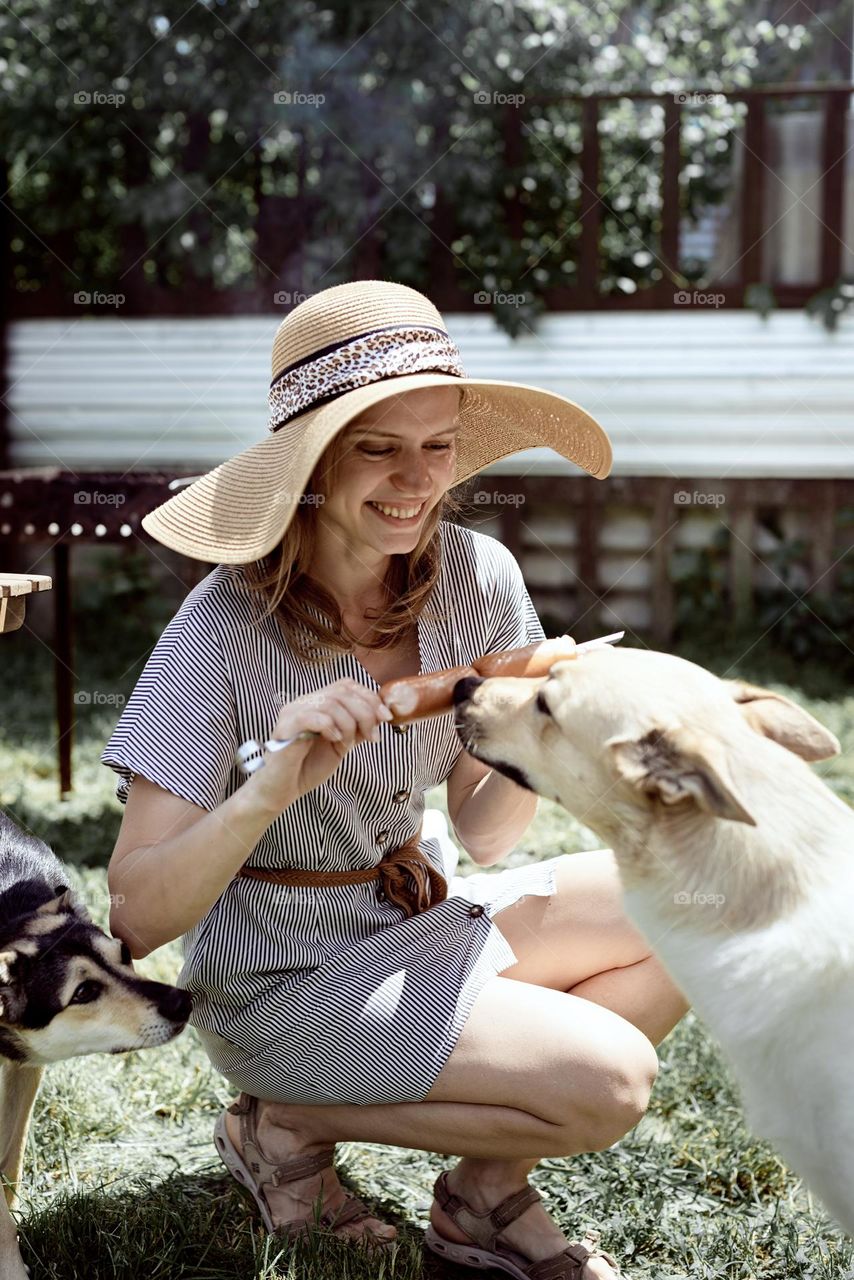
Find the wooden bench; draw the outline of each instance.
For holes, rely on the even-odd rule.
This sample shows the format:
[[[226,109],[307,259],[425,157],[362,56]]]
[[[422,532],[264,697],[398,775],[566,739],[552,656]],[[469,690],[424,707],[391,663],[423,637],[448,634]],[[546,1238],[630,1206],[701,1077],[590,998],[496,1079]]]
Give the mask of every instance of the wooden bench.
[[[53,580],[48,576],[21,574],[0,574],[0,633],[15,631],[23,625],[27,595],[51,589]]]

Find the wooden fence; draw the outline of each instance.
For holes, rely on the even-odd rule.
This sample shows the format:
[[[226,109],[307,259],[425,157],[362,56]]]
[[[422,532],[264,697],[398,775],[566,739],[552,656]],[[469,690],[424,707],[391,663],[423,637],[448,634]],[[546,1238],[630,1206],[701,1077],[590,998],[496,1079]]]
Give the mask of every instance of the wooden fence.
[[[841,568],[854,550],[854,480],[741,479],[721,481],[656,477],[612,477],[600,483],[581,476],[524,477],[480,475],[458,490],[465,503],[464,523],[500,539],[515,554],[548,634],[568,630],[580,640],[621,628],[664,649],[673,641],[678,588],[674,578],[674,556],[708,543],[709,527],[698,537],[692,526],[701,521],[727,532],[728,590],[725,605],[735,626],[749,623],[758,586],[775,578],[768,525],[802,534],[808,548],[797,587],[779,587],[786,601],[811,592],[830,595]],[[73,612],[71,554],[75,546],[95,541],[137,547],[151,542],[139,526],[143,514],[169,497],[169,473],[73,473],[47,469],[0,473],[0,552],[6,569],[23,568],[24,562],[52,555],[55,678],[57,699],[60,794],[70,790],[74,700]],[[210,570],[208,565],[176,557],[188,591]],[[80,502],[80,492],[122,496],[122,501]]]

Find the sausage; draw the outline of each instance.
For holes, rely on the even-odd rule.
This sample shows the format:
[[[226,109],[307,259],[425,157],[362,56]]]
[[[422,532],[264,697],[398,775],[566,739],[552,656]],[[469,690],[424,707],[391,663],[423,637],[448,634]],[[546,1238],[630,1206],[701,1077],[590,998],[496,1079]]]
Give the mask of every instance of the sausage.
[[[404,724],[444,714],[452,710],[454,688],[458,681],[469,676],[488,678],[496,676],[535,677],[547,675],[553,663],[576,656],[576,643],[570,636],[564,636],[537,642],[528,646],[483,656],[470,665],[464,665],[431,673],[387,681],[380,689],[380,696],[393,714],[393,723]]]
[[[555,662],[576,657],[576,643],[569,635],[544,640],[525,647],[503,651],[481,657],[473,664],[478,674],[484,678],[513,676],[533,678],[546,675]]]
[[[478,674],[472,666],[463,665],[457,667],[411,677],[404,677],[387,682],[380,687],[380,696],[393,714],[395,723],[406,723],[446,713],[453,707],[453,689],[460,679]]]

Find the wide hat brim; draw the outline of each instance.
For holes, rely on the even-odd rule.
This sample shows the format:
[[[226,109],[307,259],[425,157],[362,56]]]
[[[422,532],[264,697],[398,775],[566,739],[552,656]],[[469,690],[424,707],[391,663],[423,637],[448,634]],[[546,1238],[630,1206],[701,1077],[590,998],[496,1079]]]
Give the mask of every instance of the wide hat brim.
[[[612,450],[607,434],[598,422],[580,406],[558,394],[514,382],[470,378],[426,372],[384,379],[339,395],[334,400],[300,415],[209,472],[142,518],[142,528],[156,541],[188,557],[210,563],[244,564],[260,559],[278,544],[297,509],[315,465],[331,440],[359,414],[387,399],[411,390],[449,385],[467,390],[460,416],[455,487],[501,458],[535,447],[550,447],[596,478],[605,478],[611,470]]]

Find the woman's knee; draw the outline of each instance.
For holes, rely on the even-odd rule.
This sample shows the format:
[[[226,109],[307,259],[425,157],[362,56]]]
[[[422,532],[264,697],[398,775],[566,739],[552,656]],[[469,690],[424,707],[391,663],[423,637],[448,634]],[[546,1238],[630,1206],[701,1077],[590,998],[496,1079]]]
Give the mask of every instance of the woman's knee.
[[[610,1035],[608,1044],[601,1047],[601,1063],[592,1086],[583,1097],[573,1099],[573,1114],[570,1128],[576,1145],[580,1139],[584,1150],[594,1151],[606,1149],[632,1129],[646,1112],[658,1070],[658,1058],[654,1047],[644,1034],[627,1022],[619,1033]]]

